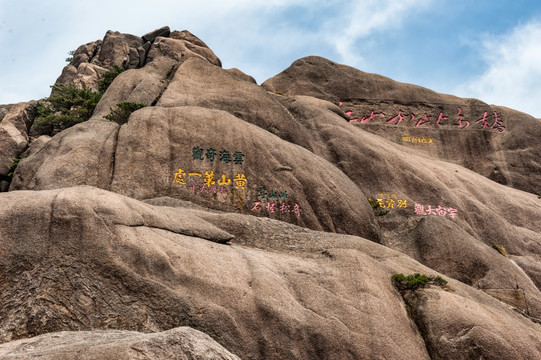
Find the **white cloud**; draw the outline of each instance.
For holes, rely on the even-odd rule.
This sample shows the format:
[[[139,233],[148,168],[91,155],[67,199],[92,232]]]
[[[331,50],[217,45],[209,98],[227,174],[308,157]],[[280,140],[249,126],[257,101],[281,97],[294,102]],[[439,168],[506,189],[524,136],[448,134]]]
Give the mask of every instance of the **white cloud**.
[[[465,84],[459,87],[456,91],[461,96],[478,98],[486,102],[504,106],[528,113],[537,117],[541,117],[541,20],[534,20],[525,24],[519,25],[507,34],[497,36],[491,35],[485,35],[479,45],[481,56],[486,64],[486,70],[480,75],[472,78]]]
[[[413,14],[427,9],[433,0],[364,0],[352,2],[349,11],[344,12],[345,17],[341,19],[342,26],[341,28],[331,32],[327,39],[335,45],[336,50],[345,62],[353,66],[362,66],[364,61],[361,55],[362,51],[356,43],[360,40],[367,39],[373,34],[385,31],[396,31],[400,29],[404,22],[411,18]],[[336,19],[332,19],[332,27],[336,26]]]
[[[281,71],[297,58],[309,55],[317,55],[358,67],[363,67],[362,56],[366,47],[370,45],[372,35],[392,31],[399,31],[413,16],[426,9],[434,0],[271,0],[260,2],[249,0],[209,0],[205,1],[185,0],[154,0],[152,4],[145,0],[120,1],[96,0],[89,2],[76,2],[64,0],[37,1],[2,0],[0,6],[0,47],[7,56],[0,57],[0,103],[20,101],[48,96],[50,86],[60,74],[67,52],[84,43],[102,38],[107,29],[139,35],[167,24],[175,30],[187,29],[206,42],[222,61],[225,68],[236,67],[253,76],[260,82]]]
[[[73,50],[79,45],[102,38],[108,29],[139,35],[168,24],[174,30],[189,30],[208,44],[222,60],[225,67],[237,67],[255,76],[261,81],[275,74],[273,66],[276,61],[264,62],[265,55],[276,57],[293,50],[307,38],[291,18],[280,27],[275,26],[279,16],[291,9],[295,11],[316,7],[328,0],[269,0],[261,3],[248,0],[209,0],[205,1],[185,0],[155,0],[151,3],[146,0],[121,1],[99,0],[88,2],[76,2],[64,0],[53,0],[46,2],[31,0],[24,2],[16,0],[1,0],[0,5],[0,46],[3,50],[3,55],[0,59],[0,104],[35,99],[48,96],[50,86],[60,74],[68,51]]]

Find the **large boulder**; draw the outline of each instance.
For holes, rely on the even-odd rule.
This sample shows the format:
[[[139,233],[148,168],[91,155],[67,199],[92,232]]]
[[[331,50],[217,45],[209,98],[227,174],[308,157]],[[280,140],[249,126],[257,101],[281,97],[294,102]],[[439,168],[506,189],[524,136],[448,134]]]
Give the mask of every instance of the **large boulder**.
[[[184,62],[187,58],[195,57],[203,59],[216,66],[221,67],[221,62],[217,56],[206,45],[197,42],[188,36],[183,36],[172,33],[171,38],[161,37],[157,37],[154,41],[148,53],[147,59],[147,63],[161,57],[168,57],[180,63]]]
[[[0,105],[0,123],[7,114],[8,113],[11,106],[12,105]]]
[[[488,105],[476,99],[465,99],[450,95],[442,94],[414,85],[400,83],[376,74],[371,74],[315,56],[296,60],[288,69],[261,84],[267,90],[288,95],[305,95],[326,100],[340,106],[349,121],[357,127],[399,144],[430,156],[459,164],[499,183],[533,193],[541,193],[541,149],[536,143],[541,134],[541,121],[523,113],[502,107]]]
[[[145,58],[145,52],[143,48],[143,40],[137,36],[129,34],[124,34],[114,31],[108,31],[105,36],[96,55],[91,61],[103,67],[111,68],[114,64],[125,69],[139,68],[144,64]]]
[[[32,102],[19,103],[12,106],[0,123],[0,176],[5,177],[10,171],[10,166],[16,158],[19,158],[22,153],[26,150],[29,141],[28,132],[35,116],[37,101],[30,101]]]
[[[178,64],[173,60],[165,57],[156,60],[137,70],[127,70],[118,75],[103,95],[96,107],[93,114],[93,119],[100,119],[109,114],[111,110],[116,108],[117,104],[123,102],[133,102],[146,105],[154,105],[158,100],[167,87],[172,77],[172,73]]]
[[[162,203],[159,207],[89,186],[46,191],[18,191],[1,194],[0,222],[8,225],[0,228],[0,302],[0,341],[5,342],[58,331],[75,330],[118,329],[147,332],[157,332],[181,326],[189,326],[209,335],[222,346],[244,359],[322,359],[395,358],[428,359],[434,348],[443,353],[448,350],[438,337],[423,339],[425,323],[430,322],[430,334],[449,333],[449,326],[459,320],[435,321],[443,315],[462,311],[465,303],[485,310],[482,314],[469,312],[469,322],[481,321],[493,324],[505,318],[506,327],[520,329],[521,346],[528,347],[528,354],[540,355],[541,327],[497,300],[451,278],[446,290],[435,288],[430,291],[445,299],[451,290],[453,302],[442,302],[446,308],[427,315],[423,322],[415,322],[409,318],[403,298],[392,285],[391,275],[397,272],[438,274],[403,254],[358,237],[312,231],[275,220],[204,210],[165,197],[149,203]],[[494,334],[483,332],[469,334],[471,341],[460,344],[464,353],[474,353],[476,344],[494,338],[492,351],[507,354],[507,346],[519,335],[499,330]],[[145,335],[151,344],[157,339],[177,336],[173,332],[169,334]],[[100,333],[89,333],[88,337],[97,339],[96,351],[101,351]],[[407,300],[414,311],[424,311],[424,305]],[[113,348],[122,348],[128,335],[120,336]],[[21,342],[4,345],[0,350],[20,348]],[[41,337],[24,343],[30,346],[45,340]],[[62,334],[57,341],[63,343],[67,335]]]
[[[187,31],[172,31],[166,26],[148,33],[141,37],[112,31],[108,31],[103,39],[82,45],[74,52],[69,64],[65,66],[61,74],[54,84],[73,84],[79,87],[86,87],[94,91],[99,90],[99,84],[104,72],[111,70],[116,66],[125,69],[138,69],[152,62],[158,62],[163,63],[164,57],[177,66],[188,58],[195,57],[204,59],[217,66],[221,66],[221,61],[206,44],[194,35]],[[171,73],[173,69],[171,64],[167,70]]]
[[[110,330],[106,331],[92,331],[62,332],[42,335],[33,338],[16,341],[0,345],[0,355],[3,359],[20,360],[30,359],[53,360],[69,360],[75,358],[81,360],[126,360],[142,358],[151,360],[170,359],[177,359],[181,360],[192,359],[239,360],[239,358],[218,344],[207,335],[203,333],[188,327],[182,327],[156,333],[142,333],[131,331]]]
[[[22,161],[14,177],[13,189],[48,189],[65,187],[71,184],[96,186],[139,199],[168,196],[191,201],[216,209],[271,216],[283,220],[317,229],[361,235],[377,240],[377,230],[365,195],[342,172],[336,172],[331,164],[300,147],[286,142],[264,130],[222,111],[186,106],[169,108],[148,107],[132,113],[129,122],[121,127],[114,123],[102,120],[92,120],[69,129],[49,141],[40,152]],[[230,134],[216,141],[206,135],[219,129]],[[334,193],[335,202],[325,202],[324,193]]]
[[[169,37],[171,33],[169,26],[165,26],[158,29],[152,31],[142,36],[142,39],[144,43],[149,42],[154,42],[154,40],[158,37]]]
[[[120,75],[103,97],[92,120],[69,129],[49,141],[39,152],[20,162],[11,189],[49,189],[80,185],[91,185],[139,199],[167,196],[215,209],[269,217],[315,229],[362,236],[408,254],[428,266],[481,289],[524,289],[531,315],[541,317],[541,298],[536,284],[541,281],[532,257],[541,257],[540,236],[541,224],[533,219],[541,216],[537,196],[499,184],[479,174],[387,139],[379,133],[368,132],[349,121],[338,105],[309,96],[286,96],[266,92],[255,84],[198,58],[190,58],[180,65],[172,77],[167,75],[168,66],[156,67],[159,62]],[[149,103],[154,96],[160,98],[155,104],[132,113],[127,123],[122,126],[100,119],[117,102],[129,100]],[[513,258],[511,262],[491,248],[496,245],[505,247]],[[377,210],[371,210],[367,197],[382,205]],[[438,261],[443,257],[451,258],[450,262]]]
[[[56,81],[56,85],[63,85],[72,84],[80,88],[84,87],[94,91],[99,91],[99,81],[107,69],[98,65],[85,62],[82,63],[76,67],[70,64],[64,68],[61,75]]]
[[[502,313],[496,316],[493,308],[452,293],[428,289],[405,295],[406,303],[412,308],[412,314],[425,340],[428,351],[432,359],[523,359],[535,359],[541,357],[541,343],[534,344],[529,340],[538,336],[533,334],[531,322],[525,318],[516,321],[510,314]]]

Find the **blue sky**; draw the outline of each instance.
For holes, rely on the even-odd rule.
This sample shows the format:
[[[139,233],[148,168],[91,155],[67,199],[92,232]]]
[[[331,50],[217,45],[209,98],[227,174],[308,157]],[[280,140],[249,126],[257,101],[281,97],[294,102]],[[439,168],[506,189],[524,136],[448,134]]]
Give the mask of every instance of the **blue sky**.
[[[134,0],[130,1],[96,0],[85,2],[58,0],[39,1],[0,0],[0,105],[46,97],[65,64],[67,53],[82,44],[102,38],[108,29],[141,36],[154,29],[166,25],[176,30],[187,29],[206,42],[222,61],[224,68],[236,67],[256,78],[259,83],[287,68],[295,59],[315,54],[369,72],[377,73],[399,81],[425,86],[439,92],[480,99],[491,104],[504,105],[541,118],[541,2],[532,0],[360,0],[353,1],[317,0],[209,0]]]

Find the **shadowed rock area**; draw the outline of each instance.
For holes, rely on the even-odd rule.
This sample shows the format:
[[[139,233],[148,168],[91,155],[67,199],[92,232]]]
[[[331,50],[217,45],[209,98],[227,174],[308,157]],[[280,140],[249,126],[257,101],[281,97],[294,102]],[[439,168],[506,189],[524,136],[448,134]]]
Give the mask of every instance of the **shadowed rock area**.
[[[89,119],[51,136],[32,137],[29,132],[42,100],[2,107],[0,127],[0,173],[3,191],[0,196],[0,350],[7,358],[75,358],[90,348],[89,357],[164,358],[258,359],[470,359],[533,359],[541,357],[541,146],[541,121],[523,113],[471,99],[463,99],[367,73],[317,57],[302,58],[260,86],[250,76],[237,69],[222,70],[220,60],[205,43],[187,31],[172,31],[166,27],[138,36],[109,31],[103,39],[79,47],[57,82],[98,90],[106,73],[117,66],[124,69],[103,93]],[[396,273],[440,276],[449,283],[403,289],[390,278]],[[121,121],[110,116],[122,103],[137,104]]]

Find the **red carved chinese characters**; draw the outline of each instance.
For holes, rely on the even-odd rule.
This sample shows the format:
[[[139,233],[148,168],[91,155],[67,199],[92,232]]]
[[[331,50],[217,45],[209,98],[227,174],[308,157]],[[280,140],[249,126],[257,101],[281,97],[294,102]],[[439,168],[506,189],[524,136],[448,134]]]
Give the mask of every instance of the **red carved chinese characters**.
[[[406,117],[410,117],[407,122],[413,126],[420,127],[430,124],[432,118],[437,118],[435,124],[439,127],[446,125],[450,126],[454,126],[459,129],[464,129],[470,127],[471,124],[469,120],[465,119],[462,107],[458,107],[456,117],[457,122],[452,122],[449,116],[445,115],[444,111],[440,111],[438,115],[428,113],[424,113],[422,117],[418,117],[412,112],[408,114],[404,113],[402,109],[399,110],[390,117],[386,119],[385,113],[372,110],[369,115],[365,115],[360,118],[358,117],[354,117],[354,110],[350,110],[344,111],[347,117],[349,122],[358,122],[362,124],[365,124],[376,118],[381,117],[386,124],[400,125],[401,123],[405,123]],[[489,111],[485,111],[482,117],[475,121],[480,129],[490,129],[501,133],[505,131],[505,127],[501,115],[494,111],[492,116]],[[490,124],[490,117],[494,118],[492,124]],[[339,102],[339,106],[344,103]]]

